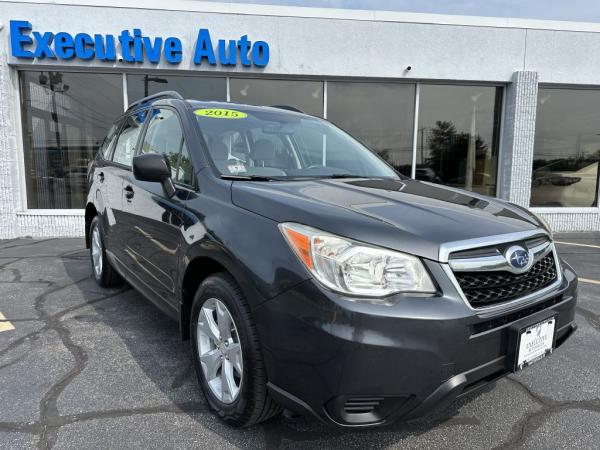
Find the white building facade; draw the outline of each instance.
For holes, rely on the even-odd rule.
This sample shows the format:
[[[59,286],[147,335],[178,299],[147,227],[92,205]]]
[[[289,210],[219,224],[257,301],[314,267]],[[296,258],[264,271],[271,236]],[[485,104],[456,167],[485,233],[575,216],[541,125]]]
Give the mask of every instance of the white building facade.
[[[600,231],[599,185],[600,131],[600,25],[594,24],[326,9],[207,3],[188,0],[148,1],[142,7],[133,1],[60,0],[35,4],[18,1],[0,3],[0,238],[83,236],[86,170],[111,123],[131,101],[164,90],[177,90],[187,98],[269,105],[288,105],[328,119],[350,132],[407,176],[503,198],[536,211],[557,231]]]

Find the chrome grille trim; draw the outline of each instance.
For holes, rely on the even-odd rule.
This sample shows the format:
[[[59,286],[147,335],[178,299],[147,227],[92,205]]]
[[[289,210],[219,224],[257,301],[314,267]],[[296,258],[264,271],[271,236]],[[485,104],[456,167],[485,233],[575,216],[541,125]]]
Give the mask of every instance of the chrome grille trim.
[[[547,294],[557,289],[561,284],[563,279],[562,274],[562,268],[554,245],[551,241],[548,252],[552,252],[557,273],[556,280],[551,285],[526,295],[506,302],[493,304],[489,306],[475,307],[472,306],[465,295],[449,264],[441,264],[444,271],[459,294],[466,306],[471,310],[479,314],[493,314],[499,312],[503,313],[511,310],[518,309],[524,306],[534,303],[539,300]],[[497,242],[497,244],[509,242],[504,242]]]
[[[532,230],[498,235],[445,243],[440,245],[438,253],[438,262],[445,263],[449,262],[450,254],[457,251],[474,249],[482,247],[487,247],[499,244],[503,244],[518,241],[523,241],[531,238],[544,236],[550,241],[550,237],[547,232],[541,229]]]
[[[494,256],[463,258],[455,259],[450,256],[449,263],[452,270],[457,272],[472,271],[476,271],[481,272],[502,270],[517,274],[522,272],[514,269],[509,263],[503,254],[499,252]],[[552,249],[552,244],[550,240],[528,249],[529,254],[532,261],[532,265],[536,263],[548,254]]]

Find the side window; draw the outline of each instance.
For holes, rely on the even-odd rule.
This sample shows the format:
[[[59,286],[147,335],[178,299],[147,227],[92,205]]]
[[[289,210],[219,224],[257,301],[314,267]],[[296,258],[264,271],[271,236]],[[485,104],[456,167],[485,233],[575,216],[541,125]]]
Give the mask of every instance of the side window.
[[[152,111],[152,117],[149,122],[142,146],[141,153],[157,153],[165,155],[170,163],[173,180],[187,184],[191,184],[192,176],[192,170],[191,161],[184,140],[183,132],[177,114],[173,111],[169,109],[157,109]]]
[[[184,140],[182,147],[179,169],[177,173],[176,180],[181,183],[189,185],[193,185],[193,177],[192,179],[193,170],[191,160],[188,153],[187,146]]]
[[[114,142],[116,138],[116,133],[118,129],[119,122],[112,125],[107,134],[99,150],[101,157],[105,159],[109,159],[110,155],[110,151]]]
[[[127,117],[118,137],[113,155],[113,161],[117,163],[129,166],[135,153],[135,148],[145,117],[145,113],[139,113]]]

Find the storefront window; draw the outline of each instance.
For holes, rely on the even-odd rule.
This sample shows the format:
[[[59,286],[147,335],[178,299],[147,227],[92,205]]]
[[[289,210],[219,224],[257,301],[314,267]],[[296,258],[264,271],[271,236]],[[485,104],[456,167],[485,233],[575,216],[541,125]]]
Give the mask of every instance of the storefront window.
[[[383,83],[328,82],[327,118],[331,121],[351,134],[390,163],[396,170],[408,176],[411,174],[412,151],[412,140],[414,121],[415,84]]]
[[[130,103],[141,98],[163,91],[169,90],[179,92],[185,99],[191,99],[209,101],[226,101],[226,77],[190,76],[176,76],[156,74],[153,75],[147,74],[145,75],[127,75],[127,85],[128,99]]]
[[[77,73],[50,71],[24,71],[20,73],[25,168],[26,172],[27,204],[29,209],[48,208],[65,209],[84,208],[86,196],[86,177],[88,165],[97,152],[114,120],[123,112],[122,76],[117,74]]]
[[[568,89],[540,88],[538,96],[531,198],[531,206],[568,207],[589,207],[598,205],[598,162],[600,158],[600,91]]]
[[[465,189],[487,195],[495,195],[496,189],[498,150],[502,88],[486,86],[436,85],[421,85],[418,130],[416,179],[434,182]]]
[[[320,81],[308,81],[286,80],[232,78],[230,81],[230,89],[231,101],[246,104],[266,106],[289,106],[300,110],[305,113],[322,117],[323,113],[323,83]]]

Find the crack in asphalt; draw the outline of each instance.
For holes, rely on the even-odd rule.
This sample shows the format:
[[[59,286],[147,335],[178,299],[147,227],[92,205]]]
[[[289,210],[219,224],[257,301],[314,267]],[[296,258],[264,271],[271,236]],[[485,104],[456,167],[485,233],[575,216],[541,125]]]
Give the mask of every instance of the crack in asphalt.
[[[511,449],[522,446],[527,440],[537,430],[549,419],[551,415],[564,411],[571,410],[585,410],[589,411],[600,412],[600,398],[581,400],[572,400],[560,401],[534,393],[529,387],[522,382],[511,377],[505,378],[522,391],[541,407],[539,409],[530,413],[525,414],[523,418],[513,425],[511,432],[512,436],[508,440],[494,448],[494,450]]]
[[[37,435],[41,435],[50,427],[57,429],[64,426],[76,423],[93,420],[118,418],[139,415],[158,414],[163,413],[186,414],[209,412],[206,404],[199,402],[184,402],[180,403],[173,403],[162,405],[144,407],[91,411],[76,414],[58,415],[51,417],[47,423],[40,420],[32,422],[0,422],[0,431],[5,432],[19,432]]]
[[[75,362],[68,372],[52,385],[40,402],[39,420],[36,426],[29,423],[12,423],[8,422],[0,423],[0,430],[15,428],[32,432],[39,435],[38,448],[43,449],[50,449],[55,444],[58,430],[61,425],[61,417],[58,411],[57,404],[58,397],[64,390],[85,368],[87,361],[87,354],[83,347],[74,343],[71,337],[71,333],[62,320],[65,315],[78,309],[118,296],[128,289],[121,289],[117,291],[72,307],[66,308],[53,314],[49,314],[44,307],[46,299],[52,294],[90,279],[89,275],[74,281],[63,284],[58,284],[54,281],[44,281],[50,286],[33,300],[35,310],[37,314],[37,319],[27,319],[43,322],[44,326],[40,329],[27,334],[12,342],[6,347],[0,351],[1,356],[25,343],[38,338],[40,334],[51,330],[57,333],[63,345],[74,358]],[[0,370],[17,363],[19,358],[1,366]],[[21,275],[18,269],[8,268],[8,270],[16,271],[16,278],[21,279]],[[8,264],[0,269],[6,269]],[[10,264],[18,261],[12,261]]]

